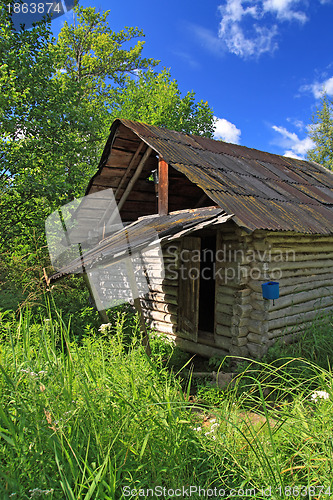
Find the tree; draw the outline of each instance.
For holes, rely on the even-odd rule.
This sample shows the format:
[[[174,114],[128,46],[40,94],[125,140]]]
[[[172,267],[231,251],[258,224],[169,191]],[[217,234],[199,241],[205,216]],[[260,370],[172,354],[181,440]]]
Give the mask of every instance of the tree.
[[[140,121],[153,125],[165,127],[170,129],[192,134],[204,135],[208,137],[212,137],[214,128],[214,118],[213,111],[209,106],[207,102],[201,101],[195,102],[195,92],[189,92],[183,97],[182,97],[176,80],[172,80],[169,71],[165,69],[161,72],[157,73],[150,69],[147,72],[139,71],[137,78],[126,77],[126,86],[118,92],[113,105],[112,113],[114,117],[123,118]]]
[[[48,23],[43,23],[31,32],[24,30],[16,34],[8,22],[3,25],[3,52],[7,54],[0,84],[6,109],[2,125],[2,141],[7,175],[11,180],[12,185],[26,197],[37,195],[47,197],[51,207],[69,201],[83,193],[88,180],[94,172],[107,136],[110,120],[109,110],[115,88],[122,84],[126,74],[154,65],[156,61],[140,57],[144,42],[135,40],[144,36],[138,28],[127,28],[117,33],[111,30],[107,21],[108,12],[99,13],[93,8],[75,7],[74,25],[65,24],[60,33],[57,42],[51,38]],[[15,82],[14,88],[8,84],[11,80]]]
[[[6,256],[0,275],[11,267],[18,277],[23,273],[23,268],[10,259],[14,248],[23,256],[35,254],[34,247],[45,243],[43,225],[48,214],[59,206],[83,194],[90,178],[95,172],[113,120],[117,117],[124,117],[191,133],[213,135],[213,112],[205,101],[196,102],[194,91],[181,96],[177,83],[166,69],[156,74],[153,69],[158,62],[142,57],[143,43],[143,32],[135,27],[113,32],[107,21],[108,12],[100,13],[91,8],[74,7],[74,24],[64,24],[57,41],[52,36],[49,21],[39,23],[30,30],[15,31],[9,17],[7,4],[0,0],[0,209],[2,216],[0,223],[0,253]]]
[[[322,165],[331,170],[333,170],[333,100],[329,99],[327,95],[324,94],[321,101],[320,107],[317,108],[317,112],[313,118],[313,123],[309,135],[316,145],[312,150],[308,151],[308,158]]]

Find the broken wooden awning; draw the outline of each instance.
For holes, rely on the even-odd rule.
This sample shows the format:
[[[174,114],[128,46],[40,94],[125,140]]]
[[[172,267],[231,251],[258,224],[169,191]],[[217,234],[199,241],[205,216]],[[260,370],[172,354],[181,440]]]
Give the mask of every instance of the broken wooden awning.
[[[215,207],[206,207],[197,209],[178,211],[162,216],[155,214],[143,217],[132,223],[105,239],[100,241],[94,248],[82,254],[82,256],[72,261],[50,277],[50,281],[54,281],[66,275],[74,273],[86,272],[99,267],[112,264],[121,260],[127,257],[143,251],[170,240],[176,239],[203,228],[209,226],[223,223],[232,218],[233,215],[226,214],[221,208]]]

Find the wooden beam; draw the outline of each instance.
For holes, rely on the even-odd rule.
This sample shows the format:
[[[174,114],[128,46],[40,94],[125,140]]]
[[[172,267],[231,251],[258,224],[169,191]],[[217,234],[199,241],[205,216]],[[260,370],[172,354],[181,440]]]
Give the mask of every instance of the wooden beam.
[[[158,215],[168,215],[168,184],[169,186],[168,177],[168,163],[160,157],[158,167]]]
[[[144,166],[152,151],[152,147],[148,147],[139,163],[137,168],[133,176],[130,180],[118,204],[118,210],[120,211],[124,204],[133,187],[135,183],[139,177],[142,171]]]
[[[142,308],[139,296],[136,280],[132,263],[131,258],[132,257],[124,258],[125,266],[126,264],[127,275],[129,279],[130,287],[132,291],[134,303],[134,307],[135,307],[138,313],[140,325],[140,328],[142,336],[142,345],[144,346],[146,354],[149,356],[151,355],[151,349],[149,341],[149,337]]]
[[[120,181],[115,193],[115,197],[117,200],[117,196],[119,195],[120,190],[122,187],[128,175],[136,160],[144,145],[144,144],[143,140],[139,145],[130,162],[123,176]]]
[[[89,292],[90,296],[94,303],[100,317],[104,324],[109,323],[109,319],[106,312],[101,303],[98,297],[98,293],[97,291],[93,292],[93,286],[88,277],[85,271],[82,275],[86,286]]]

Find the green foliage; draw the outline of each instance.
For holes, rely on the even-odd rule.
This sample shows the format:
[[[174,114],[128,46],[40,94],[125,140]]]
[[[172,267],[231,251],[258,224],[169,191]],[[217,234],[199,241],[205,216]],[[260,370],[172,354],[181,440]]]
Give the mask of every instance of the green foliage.
[[[333,364],[333,317],[331,315],[316,318],[309,327],[304,328],[304,331],[295,335],[295,342],[288,345],[278,342],[271,347],[264,359],[267,364],[280,358],[291,357],[309,360],[324,369],[329,370]]]
[[[262,499],[313,498],[320,485],[324,487],[325,497],[331,497],[333,459],[331,437],[333,433],[332,373],[307,361],[308,377],[304,378],[299,371],[290,376],[289,366],[293,358],[278,364],[257,363],[246,368],[235,388],[224,392],[212,387],[201,392],[205,399],[205,406],[190,401],[176,377],[165,368],[161,358],[170,357],[172,344],[162,347],[162,338],[154,339],[155,358],[150,359],[145,355],[133,323],[134,335],[131,343],[124,342],[124,325],[134,319],[118,312],[112,319],[109,332],[102,333],[92,329],[77,342],[71,338],[68,325],[57,312],[35,318],[27,310],[17,321],[11,312],[0,314],[0,445],[1,453],[0,486],[1,498],[33,498],[39,493],[54,499],[125,499],[123,487],[152,489],[157,485],[171,489],[192,485],[206,489],[222,488],[227,491],[236,487],[235,498],[245,497],[238,489],[248,490],[248,497]],[[270,486],[272,493],[261,493]],[[193,493],[192,498],[199,499],[199,494]],[[133,494],[126,498],[138,498]]]
[[[161,126],[186,133],[202,135],[212,137],[214,129],[214,119],[213,112],[206,101],[195,102],[195,92],[189,92],[182,98],[176,81],[171,79],[170,72],[165,69],[161,72],[157,73],[150,69],[146,72],[140,71],[136,79],[127,77],[125,83],[125,89],[120,91],[115,101],[115,109],[112,113],[117,117],[140,121],[153,125]]]
[[[44,232],[44,222],[48,215],[59,206],[83,195],[89,180],[96,170],[112,121],[119,116],[194,133],[212,134],[213,113],[206,102],[195,102],[195,95],[190,91],[182,98],[177,83],[166,69],[159,74],[152,70],[158,61],[142,57],[144,44],[142,31],[134,26],[115,32],[108,23],[108,12],[98,12],[93,8],[74,7],[74,24],[65,23],[56,41],[52,36],[49,22],[40,23],[30,30],[14,31],[9,18],[7,3],[0,1],[0,158],[0,208],[2,216],[0,227],[0,307],[18,307],[18,302],[30,298],[34,302],[40,299],[42,268],[49,265]]]
[[[315,147],[308,152],[308,158],[322,165],[331,170],[333,170],[333,103],[332,99],[329,99],[327,95],[323,95],[320,106],[317,110],[316,114],[313,118],[313,123],[310,131],[309,136],[315,143]]]

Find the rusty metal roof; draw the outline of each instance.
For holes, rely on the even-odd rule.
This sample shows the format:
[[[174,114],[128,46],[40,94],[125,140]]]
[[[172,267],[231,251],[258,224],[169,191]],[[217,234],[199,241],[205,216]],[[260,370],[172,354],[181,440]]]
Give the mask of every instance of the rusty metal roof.
[[[115,263],[129,256],[154,246],[180,237],[203,228],[216,224],[221,224],[232,218],[232,214],[230,215],[225,214],[222,209],[215,207],[207,207],[190,210],[184,210],[175,212],[162,216],[155,214],[143,217],[132,223],[103,240],[92,249],[82,254],[82,257],[75,259],[66,266],[63,267],[49,278],[50,282],[69,274],[92,270],[98,267]]]
[[[157,152],[171,166],[184,174],[199,187],[218,205],[227,213],[234,214],[233,220],[240,226],[252,231],[258,229],[295,231],[302,233],[329,234],[333,232],[333,173],[316,163],[272,154],[199,136],[192,136],[162,128],[128,120],[116,120],[111,129],[111,134],[104,155],[111,149],[112,139],[119,125],[123,124]]]

